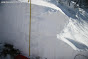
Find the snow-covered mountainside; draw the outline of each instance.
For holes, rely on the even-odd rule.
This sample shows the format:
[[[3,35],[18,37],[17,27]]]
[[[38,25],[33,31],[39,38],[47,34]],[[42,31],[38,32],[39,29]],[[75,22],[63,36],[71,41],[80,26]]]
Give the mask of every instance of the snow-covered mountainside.
[[[73,7],[72,6],[66,5],[66,3],[65,4],[64,3],[62,9],[63,9],[63,7],[64,7],[65,10],[63,10],[67,16],[68,15],[69,16],[69,21],[64,30],[62,31],[62,33],[60,33],[59,35],[57,35],[58,38],[60,37],[60,38],[62,38],[63,41],[67,42],[69,45],[72,45],[72,44],[74,45],[75,44],[76,47],[78,47],[79,49],[82,49],[82,50],[88,50],[88,43],[87,42],[88,42],[87,34],[88,35],[87,30],[88,30],[87,25],[88,24],[88,19],[87,19],[87,16],[88,14],[87,11],[84,11],[84,9],[81,8],[75,8],[73,4]],[[76,48],[73,46],[76,51]],[[72,44],[69,43],[71,42]],[[64,33],[62,34],[62,33]],[[69,41],[71,41],[69,42]],[[75,41],[77,41],[75,42]],[[66,39],[66,40],[65,40]],[[79,42],[79,43],[78,42]]]
[[[66,5],[59,4],[59,3],[55,5],[55,0],[53,3],[53,0],[49,1],[50,0],[32,0],[32,15],[31,38],[31,55],[34,56],[39,56],[43,59],[47,58],[48,59],[74,59],[74,58],[77,54],[81,54],[87,56],[88,56],[88,52],[87,51],[88,47],[87,30],[87,16],[85,14],[86,12],[81,9],[78,10],[77,8],[70,8]],[[30,4],[28,3],[22,3],[18,2],[20,3],[1,3],[0,6],[0,38],[0,42],[4,44],[5,43],[9,43],[13,45],[22,52],[23,55],[28,56],[29,54],[29,31],[30,9]],[[27,2],[26,0],[24,1]],[[83,59],[82,57],[81,59]],[[79,11],[80,10],[82,11]]]

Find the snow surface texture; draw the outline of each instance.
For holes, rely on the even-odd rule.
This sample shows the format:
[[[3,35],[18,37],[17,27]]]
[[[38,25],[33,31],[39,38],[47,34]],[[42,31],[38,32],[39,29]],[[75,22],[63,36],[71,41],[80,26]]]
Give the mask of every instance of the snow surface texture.
[[[84,50],[88,50],[88,42],[87,44],[88,40],[87,34],[88,36],[87,31],[88,31],[87,24],[88,24],[87,21],[88,21],[87,16],[88,13],[82,9],[80,8],[74,8],[74,11],[72,11],[73,8],[70,9],[65,7],[69,7],[65,5],[66,6],[64,6],[66,10],[64,10],[68,16],[70,14],[66,12],[70,12],[71,13],[70,16],[71,14],[73,15],[68,17],[70,17],[69,20],[69,21],[65,28],[62,32],[63,33],[61,33],[58,35],[57,36],[58,38],[62,38],[60,39],[67,43],[71,46],[73,47],[73,49],[81,51]],[[68,11],[68,10],[69,10],[70,11]],[[74,13],[72,13],[72,12],[73,12]]]
[[[1,35],[0,33],[0,39],[1,39],[0,41],[1,43],[4,42],[10,43],[9,42],[15,46],[17,47],[15,48],[19,48],[22,52],[23,50],[25,55],[26,53],[28,56],[28,54],[29,48],[28,50],[29,45],[27,44],[29,44],[28,40],[29,42],[28,38],[29,34],[28,36],[29,32],[28,34],[29,30],[29,12],[28,8],[29,10],[28,4],[24,3],[26,4],[16,3],[17,4],[13,3],[10,4],[8,3],[4,4],[0,4],[0,27],[1,27],[0,31]],[[20,47],[21,46],[23,47]]]
[[[48,3],[44,1],[45,2],[37,0],[36,2],[32,0],[32,26],[31,30],[32,28],[31,35],[31,55],[35,56],[39,56],[43,58],[52,59],[73,59],[74,57],[78,52],[73,50],[71,47],[76,48],[78,47],[82,49],[85,47],[85,50],[87,46],[84,45],[88,45],[86,44],[88,43],[84,44],[85,43],[84,41],[80,43],[77,43],[81,41],[78,41],[70,37],[71,36],[66,36],[64,29],[65,27],[67,30],[66,34],[67,33],[69,33],[68,28],[69,30],[69,26],[71,29],[71,25],[68,23],[72,23],[73,27],[72,29],[76,27],[73,26],[75,26],[74,23],[79,23],[75,21],[77,20],[74,20],[74,22],[72,22],[72,18],[69,18],[67,14],[66,14],[61,10],[62,9],[58,7],[53,4]],[[0,32],[1,33],[0,36],[1,42],[7,42],[12,44],[17,48],[21,50],[24,55],[28,56],[29,52],[28,54],[29,48],[29,21],[30,11],[29,13],[30,9],[29,10],[30,6],[28,3],[13,3],[9,4],[8,3],[4,4],[0,4],[0,19],[1,17],[0,24],[0,29],[1,27]],[[69,43],[67,42],[65,43],[62,41],[67,40],[72,44],[66,45]],[[87,55],[87,52],[80,52],[83,54]],[[76,47],[74,44],[72,43],[76,43]],[[65,33],[62,33],[62,29],[63,31]],[[81,45],[82,47],[78,46]],[[73,32],[75,33],[77,32],[74,32],[75,30]],[[71,33],[70,35],[72,35]],[[67,38],[64,38],[65,37]]]
[[[68,59],[69,58],[73,58],[69,56],[72,56],[73,50],[72,48],[64,44],[64,42],[58,40],[56,34],[60,32],[63,29],[64,25],[67,21],[64,20],[68,19],[68,17],[64,15],[59,11],[46,7],[39,6],[35,5],[32,5],[32,24],[31,39],[31,55],[37,56],[41,56],[42,58],[53,59],[63,58],[62,54],[63,56],[64,54],[64,57]],[[17,3],[10,3],[12,4],[7,3],[5,4],[1,4],[0,10],[1,12],[0,11],[1,16],[0,25],[1,29],[0,30],[1,32],[0,37],[1,35],[0,39],[1,38],[0,42],[5,42],[13,44],[15,47],[21,50],[23,54],[28,56],[29,46],[28,48],[29,44],[29,13],[30,15],[29,8],[29,4],[25,3],[26,4],[19,3],[15,4]],[[61,49],[65,49],[64,51]],[[67,47],[69,48],[64,48]],[[68,56],[67,54],[68,52]]]

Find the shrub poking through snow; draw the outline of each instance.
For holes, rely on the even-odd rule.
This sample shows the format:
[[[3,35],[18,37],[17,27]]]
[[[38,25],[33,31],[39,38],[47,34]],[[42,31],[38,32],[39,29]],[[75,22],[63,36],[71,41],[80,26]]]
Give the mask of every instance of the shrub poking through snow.
[[[13,58],[18,55],[21,54],[20,50],[14,48],[13,45],[5,43],[4,46],[4,47],[0,53],[0,57],[3,57],[1,56],[6,57],[8,55],[10,55],[11,58]]]

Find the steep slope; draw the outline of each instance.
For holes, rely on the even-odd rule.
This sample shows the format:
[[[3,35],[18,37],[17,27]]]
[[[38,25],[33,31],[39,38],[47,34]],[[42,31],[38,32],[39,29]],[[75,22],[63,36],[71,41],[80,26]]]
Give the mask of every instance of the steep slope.
[[[43,58],[47,58],[47,59],[73,59],[75,55],[77,54],[77,51],[76,51],[72,48],[72,45],[74,45],[74,44],[72,44],[72,43],[74,43],[73,41],[72,42],[70,38],[73,38],[76,37],[77,38],[76,36],[73,36],[73,34],[75,35],[77,35],[75,34],[76,33],[75,28],[77,29],[77,31],[81,29],[78,28],[78,26],[76,26],[76,24],[81,26],[80,23],[78,23],[79,22],[76,16],[76,19],[75,18],[72,18],[68,16],[67,13],[65,13],[67,11],[69,13],[68,10],[65,10],[65,12],[63,11],[64,9],[61,8],[54,5],[55,4],[48,3],[44,1],[39,1],[37,0],[37,2],[35,2],[35,0],[34,1],[32,0],[32,28],[31,29],[33,30],[31,31],[31,43],[30,44],[31,44],[31,54],[32,56],[40,56],[43,59]],[[2,19],[0,20],[0,27],[1,29],[0,29],[0,32],[1,34],[0,34],[0,38],[1,39],[0,42],[7,42],[7,43],[13,44],[16,48],[20,49],[22,51],[23,55],[25,55],[28,56],[29,53],[28,52],[29,51],[29,20],[31,19],[29,17],[30,16],[30,12],[29,12],[31,10],[29,9],[30,8],[30,5],[28,3],[11,3],[9,4],[9,3],[6,3],[4,4],[2,3],[2,4],[0,4],[0,18]],[[81,41],[79,40],[79,42],[83,43],[84,45],[81,45],[83,49],[85,47],[86,50],[86,46],[83,46],[86,45],[87,43],[85,44],[83,43],[83,40]],[[67,41],[66,43],[65,42],[63,42],[63,40],[69,40],[70,43],[71,43],[71,44],[68,45]],[[72,33],[73,32],[73,34],[69,34],[69,35],[72,35],[72,37],[69,36],[67,36],[68,34],[67,33]],[[67,32],[65,33],[64,29],[65,30],[66,27]],[[76,40],[75,44],[76,43],[77,46],[78,41]],[[59,35],[59,38],[57,37],[57,34]],[[69,28],[71,29],[71,31],[69,31]],[[78,44],[78,48],[80,44]],[[73,15],[73,14],[70,14],[70,15]],[[75,40],[75,39],[72,39],[72,40]],[[85,53],[82,53],[86,55]],[[66,37],[65,39],[64,37]],[[63,31],[63,34],[62,31]],[[77,48],[77,47],[74,47]],[[75,24],[75,23],[77,23]],[[85,24],[87,24],[85,23]],[[71,27],[73,27],[71,28]],[[82,33],[82,31],[81,32]],[[61,6],[62,7],[62,6]],[[62,10],[61,9],[62,9]],[[8,15],[9,14],[9,15]],[[77,22],[78,21],[78,22]],[[74,29],[74,30],[73,29]],[[85,34],[85,33],[84,33]],[[81,35],[82,36],[82,35]],[[69,40],[70,39],[70,40]],[[71,47],[70,47],[71,46]],[[67,54],[68,53],[68,54]]]
[[[73,58],[71,57],[70,57],[73,51],[70,47],[66,45],[61,41],[58,40],[56,36],[58,32],[59,34],[61,30],[62,30],[64,26],[67,21],[64,21],[68,19],[68,17],[61,13],[61,12],[54,9],[53,9],[46,7],[36,5],[32,5],[32,26],[31,41],[31,55],[35,56],[39,56],[43,58],[46,57],[48,59],[52,59],[63,58],[63,56],[68,59],[69,58]],[[4,3],[6,4],[1,4],[0,11],[1,11],[0,14],[2,14],[0,18],[1,18],[0,22],[1,26],[0,24],[1,29],[0,30],[2,34],[0,34],[0,39],[1,39],[0,41],[3,42],[11,43],[12,44],[17,48],[21,50],[23,54],[28,56],[28,52],[29,48],[28,47],[29,43],[28,39],[29,35],[28,36],[29,32],[29,13],[30,15],[29,8],[29,4],[25,3],[24,4],[20,3],[14,3],[8,4],[10,3]],[[69,55],[65,54],[69,49]],[[64,47],[69,47],[67,48],[63,51],[62,49],[66,48]],[[63,18],[64,16],[65,18],[65,19]]]

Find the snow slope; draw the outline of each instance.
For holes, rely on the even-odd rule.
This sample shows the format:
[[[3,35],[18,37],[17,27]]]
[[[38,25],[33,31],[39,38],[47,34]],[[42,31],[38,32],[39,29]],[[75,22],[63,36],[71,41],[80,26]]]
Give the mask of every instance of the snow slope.
[[[12,3],[8,4],[10,3],[4,3],[6,4],[3,3],[1,4],[0,5],[0,29],[1,27],[0,31],[1,35],[0,33],[0,38],[1,40],[0,41],[1,43],[4,42],[10,43],[14,45],[15,47],[20,49],[20,50],[25,52],[23,53],[28,55],[29,48],[27,47],[29,47],[28,45],[29,41],[28,43],[29,40],[28,39],[29,37],[28,36],[29,32],[28,34],[29,30],[29,6],[28,8],[29,4],[25,3],[24,4],[20,3]],[[20,47],[21,46],[23,47]]]
[[[69,58],[73,58],[68,56],[72,56],[73,50],[72,48],[67,45],[63,42],[58,40],[56,35],[58,34],[56,33],[60,33],[60,32],[63,28],[65,24],[68,21],[64,21],[68,19],[68,17],[64,15],[59,11],[46,7],[44,7],[36,5],[32,5],[32,25],[31,40],[31,55],[36,56],[41,56],[42,58],[53,59],[63,58],[63,56],[68,59]],[[29,47],[28,49],[29,41],[28,42],[29,34],[28,36],[29,32],[29,12],[30,14],[29,9],[29,4],[25,3],[26,4],[18,3],[14,3],[8,4],[10,3],[4,3],[6,4],[1,4],[0,11],[1,11],[0,14],[2,14],[0,18],[1,18],[0,23],[0,28],[1,28],[0,30],[2,34],[0,34],[0,40],[1,38],[0,42],[7,42],[13,44],[16,48],[20,49],[23,53],[23,54],[28,56],[28,51]],[[65,50],[63,52],[62,48],[63,50],[65,48]],[[68,51],[68,55],[66,54]],[[64,47],[68,47],[69,48],[66,48]],[[64,16],[65,18],[65,19],[63,18]]]
[[[58,7],[53,4],[41,1],[40,2],[38,1],[36,2],[32,0],[32,26],[31,30],[32,28],[31,35],[31,55],[34,56],[39,56],[43,58],[41,59],[45,58],[50,59],[73,59],[74,57],[78,52],[73,49],[72,46],[70,48],[70,45],[75,45],[68,39],[64,38],[65,37],[70,38],[68,37],[72,38],[69,36],[65,36],[68,35],[69,31],[68,29],[71,28],[71,31],[74,27],[75,30],[74,23],[75,23],[77,22],[72,22],[72,21],[71,18],[69,18],[67,14],[61,10],[62,9]],[[28,56],[29,52],[28,54],[29,48],[29,21],[30,11],[29,13],[30,9],[29,10],[30,6],[28,3],[7,3],[3,4],[4,3],[0,4],[0,29],[1,27],[0,31],[1,35],[0,33],[0,40],[1,38],[0,42],[7,42],[12,44],[17,48],[21,50],[23,54],[24,55]],[[69,41],[72,44],[69,44],[69,45],[63,42],[64,39]],[[81,53],[87,55],[87,52],[83,52]],[[64,27],[67,31],[65,35]],[[73,34],[77,33],[73,31],[76,31],[74,30],[72,31],[70,32],[74,32]],[[59,39],[57,38],[57,34],[59,35]],[[64,33],[62,33],[62,29],[63,31]],[[77,30],[79,30],[78,27]],[[75,19],[74,21],[76,21]],[[71,26],[71,22],[72,24]],[[70,27],[72,26],[72,28]],[[71,33],[70,35],[72,35]]]
[[[88,30],[87,25],[88,23],[87,22],[88,22],[88,20],[87,20],[87,12],[80,8],[68,8],[68,6],[65,5],[65,6],[62,7],[63,11],[66,13],[66,15],[68,15],[70,18],[69,18],[69,21],[67,25],[65,28],[61,33],[60,35],[57,35],[58,38],[61,37],[63,41],[67,42],[71,46],[71,44],[74,49],[77,50],[78,48],[79,50],[88,50],[88,43],[87,43],[88,41],[87,35],[88,33],[87,33],[87,30]],[[71,17],[70,15],[72,15]],[[67,13],[70,12],[70,13]],[[64,9],[63,8],[64,7]],[[74,45],[76,45],[74,46]],[[70,7],[70,6],[69,7]],[[67,8],[66,8],[67,7]],[[73,10],[72,10],[73,9]],[[62,34],[63,33],[63,34]],[[63,38],[62,37],[63,37]]]

